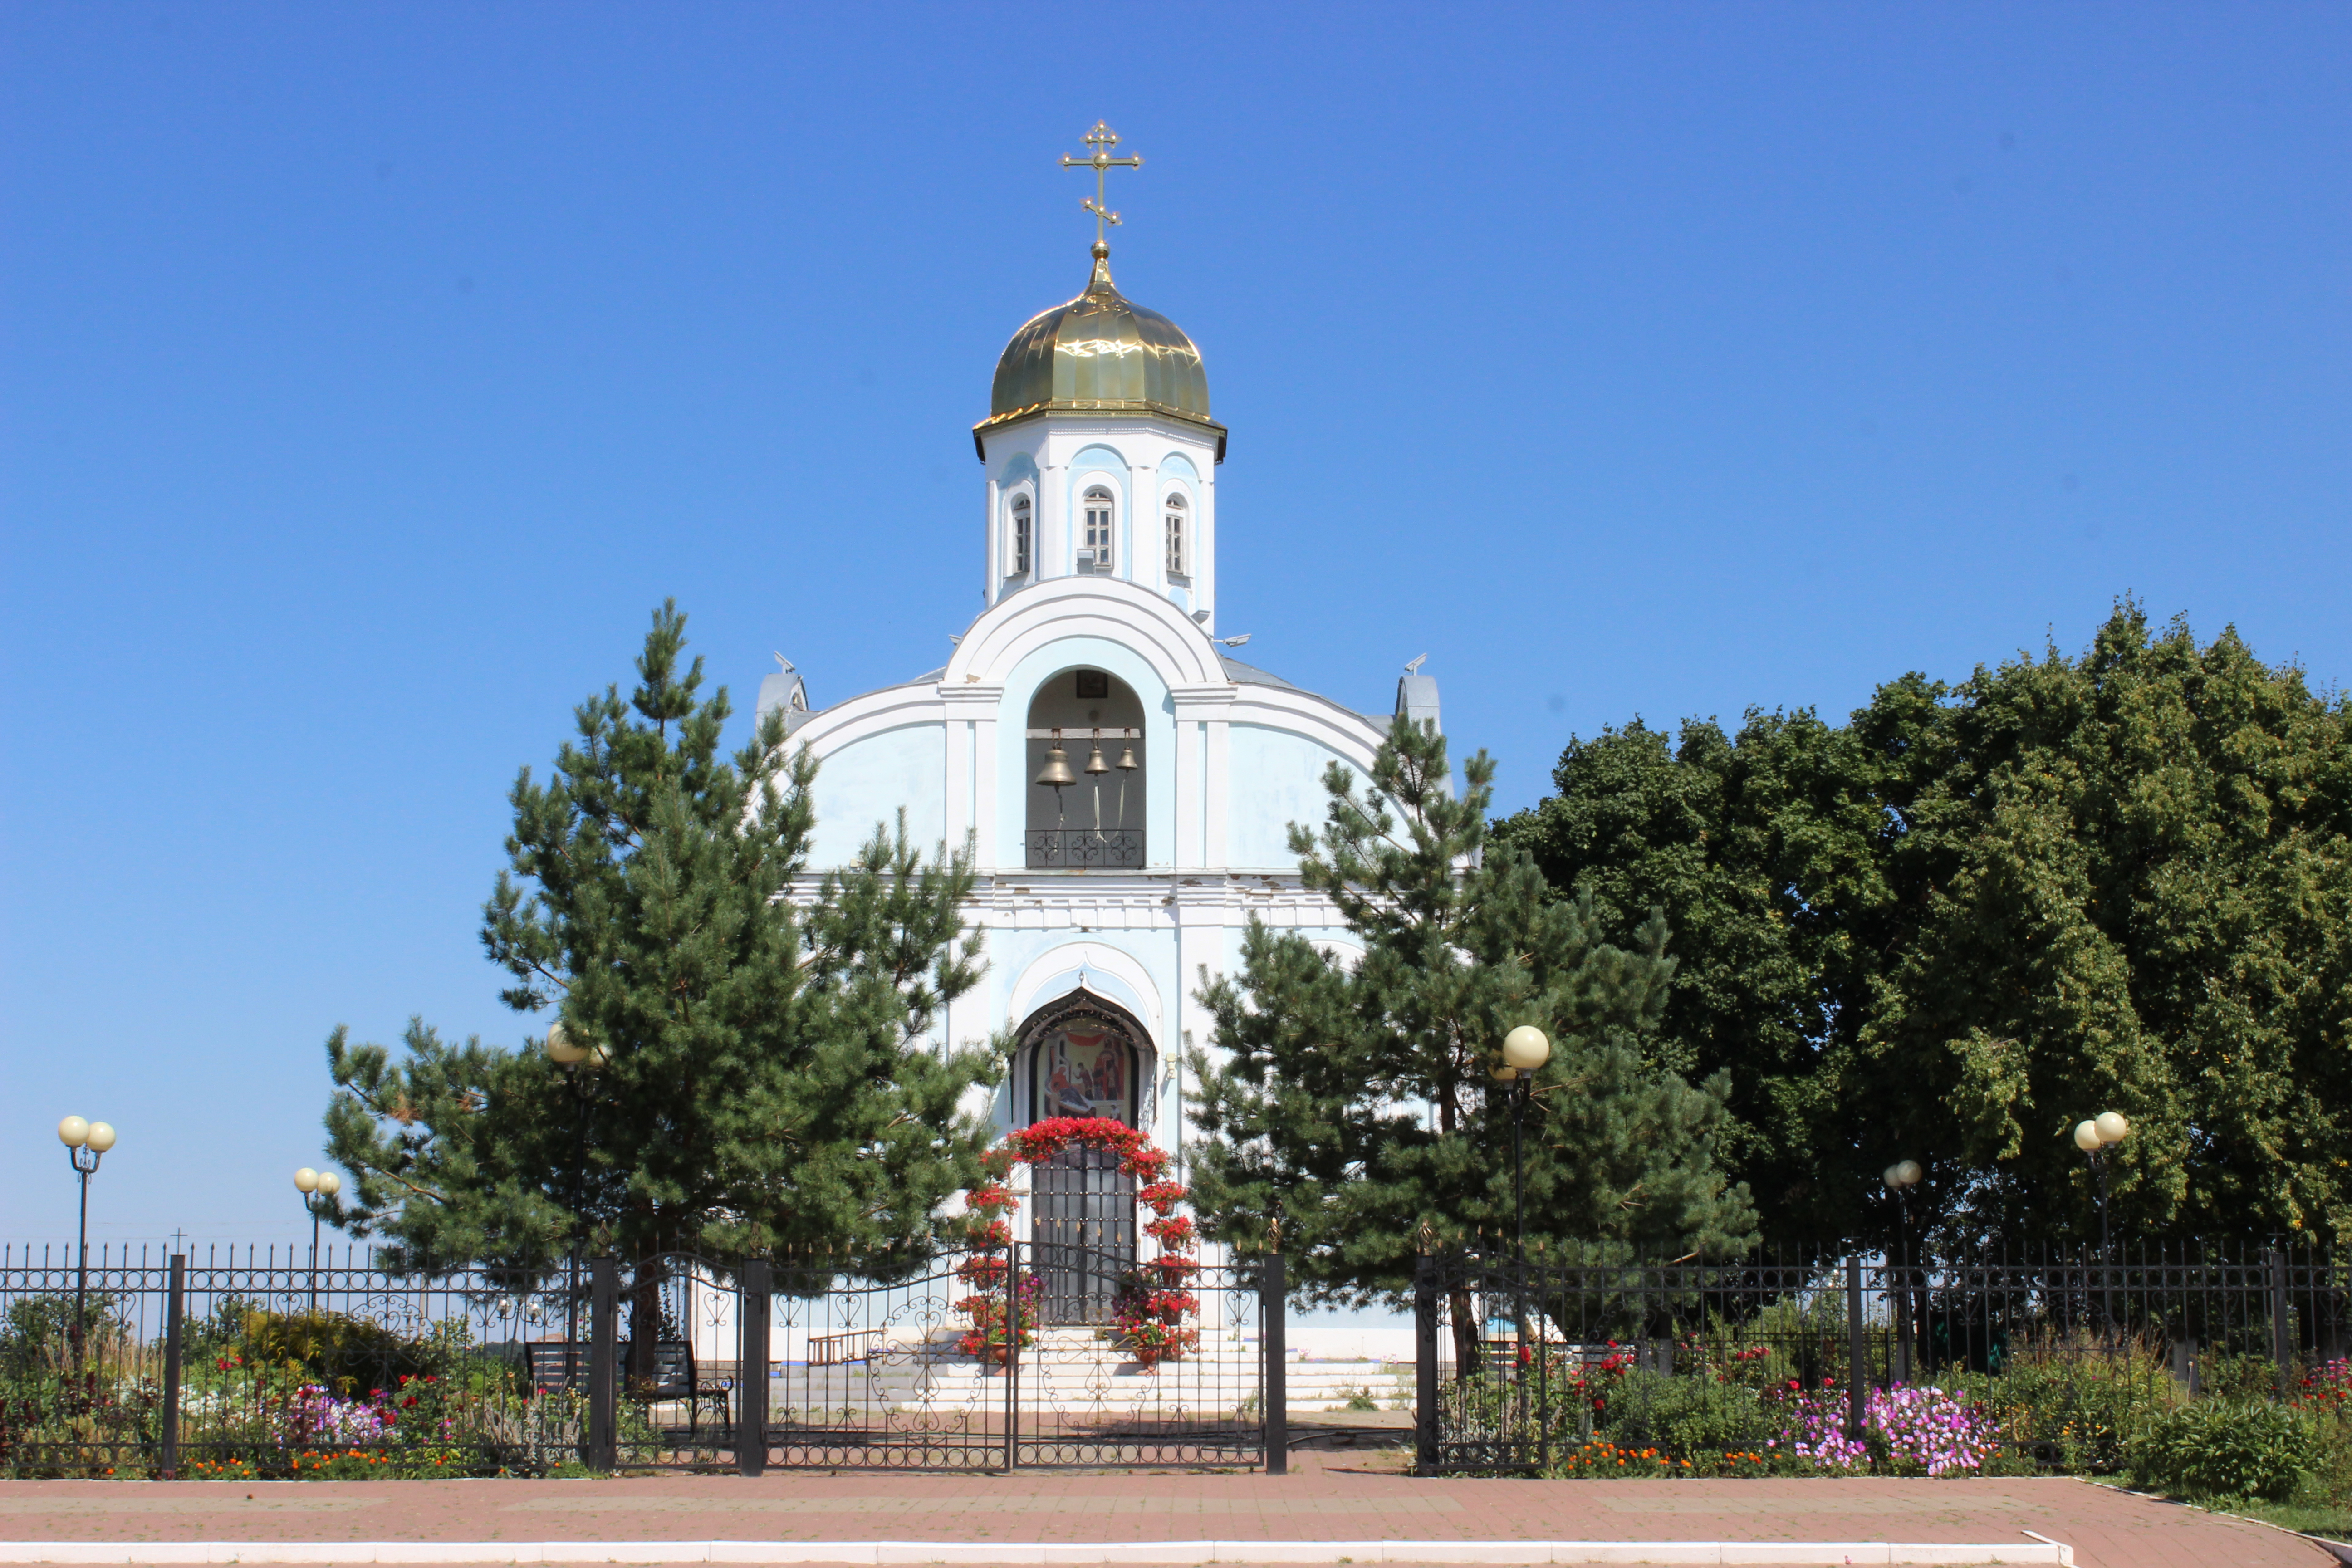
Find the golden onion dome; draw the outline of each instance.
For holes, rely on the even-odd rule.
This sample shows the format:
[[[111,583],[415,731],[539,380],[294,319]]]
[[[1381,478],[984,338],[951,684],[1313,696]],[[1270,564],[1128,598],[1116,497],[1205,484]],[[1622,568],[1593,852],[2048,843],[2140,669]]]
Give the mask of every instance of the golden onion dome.
[[[1096,243],[1091,280],[1081,296],[1034,317],[1013,336],[1000,358],[992,384],[991,416],[974,428],[976,447],[988,432],[1037,414],[1057,412],[1160,415],[1202,426],[1214,434],[1219,461],[1223,458],[1226,431],[1211,418],[1207,384],[1199,350],[1183,331],[1166,317],[1127,300],[1110,279],[1108,245]]]

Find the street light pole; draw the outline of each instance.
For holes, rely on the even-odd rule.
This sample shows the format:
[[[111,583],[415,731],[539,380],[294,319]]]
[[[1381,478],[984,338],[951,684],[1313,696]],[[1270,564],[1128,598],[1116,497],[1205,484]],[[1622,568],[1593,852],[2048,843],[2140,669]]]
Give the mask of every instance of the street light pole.
[[[93,1122],[71,1114],[61,1120],[57,1132],[66,1147],[79,1184],[79,1221],[78,1239],[78,1274],[75,1311],[69,1335],[76,1370],[80,1369],[83,1354],[87,1290],[87,1222],[89,1177],[98,1170],[104,1153],[114,1146],[118,1135],[109,1123]]]
[[[332,1206],[332,1200],[340,1186],[340,1178],[332,1172],[323,1173],[304,1166],[294,1173],[293,1181],[312,1220],[310,1264],[309,1310],[315,1314],[318,1309],[318,1281],[320,1220],[325,1208]]]
[[[2103,1309],[2109,1328],[2114,1327],[2113,1277],[2109,1213],[2109,1180],[2107,1149],[2122,1143],[2131,1131],[2130,1122],[2120,1113],[2110,1110],[2075,1125],[2073,1135],[2075,1145],[2086,1154],[2097,1182],[2102,1245],[2100,1253],[2103,1279]]]
[[[1528,1331],[1525,1281],[1525,1214],[1523,1132],[1524,1115],[1534,1075],[1550,1057],[1550,1043],[1543,1031],[1530,1024],[1510,1029],[1503,1043],[1502,1064],[1494,1070],[1494,1077],[1504,1083],[1512,1106],[1514,1203],[1515,1206],[1515,1327],[1523,1358]]]
[[[1914,1300],[1908,1254],[1908,1193],[1924,1176],[1923,1167],[1915,1160],[1906,1159],[1886,1168],[1882,1182],[1897,1201],[1897,1224],[1895,1271],[1900,1296],[1900,1316],[1898,1320],[1897,1352],[1901,1364],[1895,1380],[1908,1383],[1912,1371]]]
[[[584,1192],[590,1096],[587,1074],[605,1065],[607,1058],[603,1047],[582,1045],[559,1020],[551,1025],[542,1047],[550,1060],[563,1070],[576,1110],[576,1133],[572,1186],[572,1221],[567,1275],[565,1373],[568,1386],[577,1383],[578,1369],[573,1361],[577,1352],[580,1255],[584,1235]]]

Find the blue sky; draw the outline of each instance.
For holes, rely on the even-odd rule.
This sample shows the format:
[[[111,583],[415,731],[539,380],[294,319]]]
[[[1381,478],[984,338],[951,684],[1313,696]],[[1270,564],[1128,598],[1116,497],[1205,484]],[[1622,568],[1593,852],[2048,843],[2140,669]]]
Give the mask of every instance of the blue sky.
[[[1404,660],[1427,652],[1455,743],[1493,752],[1505,805],[1532,801],[1572,731],[1781,705],[1843,712],[1906,669],[1953,678],[2045,639],[2079,649],[2118,594],[2340,683],[2351,677],[2352,10],[2340,5],[791,6],[13,4],[0,18],[0,674],[10,720],[0,774],[0,1237],[69,1237],[73,1186],[50,1128],[73,1110],[122,1130],[93,1193],[94,1237],[291,1240],[302,1226],[287,1173],[318,1157],[328,1028],[387,1039],[415,1012],[452,1033],[518,1039],[475,936],[519,765],[544,766],[582,695],[624,675],[652,605],[675,595],[713,675],[747,701],[782,648],[824,702],[935,667],[979,605],[979,473],[969,437],[1005,337],[1085,280],[1084,180],[1054,165],[1103,116],[1148,160],[1115,195],[1120,285],[1193,333],[1233,446],[1221,479],[1221,630],[1251,633],[1250,660],[1360,708],[1382,709]]]

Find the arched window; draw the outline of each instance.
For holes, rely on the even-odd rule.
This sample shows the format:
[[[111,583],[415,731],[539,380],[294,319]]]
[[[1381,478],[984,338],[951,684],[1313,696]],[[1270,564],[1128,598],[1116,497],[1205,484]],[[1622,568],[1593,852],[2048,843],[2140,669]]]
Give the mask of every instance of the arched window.
[[[1187,502],[1182,493],[1171,493],[1165,504],[1166,572],[1171,577],[1186,577],[1189,573],[1189,543],[1187,525]]]
[[[1011,525],[1009,545],[1009,574],[1026,577],[1032,570],[1033,516],[1031,498],[1025,493],[1015,495],[1011,504]]]
[[[1108,574],[1114,565],[1113,533],[1115,508],[1111,493],[1103,486],[1088,488],[1082,499],[1083,523],[1082,542],[1078,556],[1078,570]]]

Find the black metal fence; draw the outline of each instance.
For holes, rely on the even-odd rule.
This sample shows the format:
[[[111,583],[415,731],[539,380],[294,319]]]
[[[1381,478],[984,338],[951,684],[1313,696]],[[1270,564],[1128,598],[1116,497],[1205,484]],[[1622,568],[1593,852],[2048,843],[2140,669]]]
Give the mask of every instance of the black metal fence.
[[[1422,1258],[1416,1277],[1417,1463],[1423,1473],[1541,1471],[1592,1438],[1617,1402],[1637,1397],[1694,1406],[1670,1380],[1704,1379],[1749,1389],[1799,1429],[1809,1419],[1858,1442],[1879,1394],[1927,1382],[1961,1391],[1989,1412],[2004,1445],[2068,1468],[2112,1468],[2138,1426],[2197,1394],[2294,1399],[2315,1384],[2352,1384],[2352,1266],[2307,1250],[2189,1247],[2119,1247],[2106,1258],[2054,1251],[1916,1260],[1805,1255],[1663,1263],[1579,1264],[1471,1256]]]
[[[1020,1245],[998,1261],[923,1258],[869,1279],[821,1264],[672,1256],[524,1276],[471,1268],[425,1277],[393,1274],[366,1255],[212,1250],[198,1258],[99,1250],[83,1269],[70,1249],[0,1252],[0,1474],[233,1477],[534,1474],[561,1469],[828,1468],[993,1468],[1045,1465],[1282,1465],[1279,1258],[1202,1265],[1180,1291],[1139,1278],[1131,1252]],[[1046,1289],[1092,1311],[1042,1312]]]

